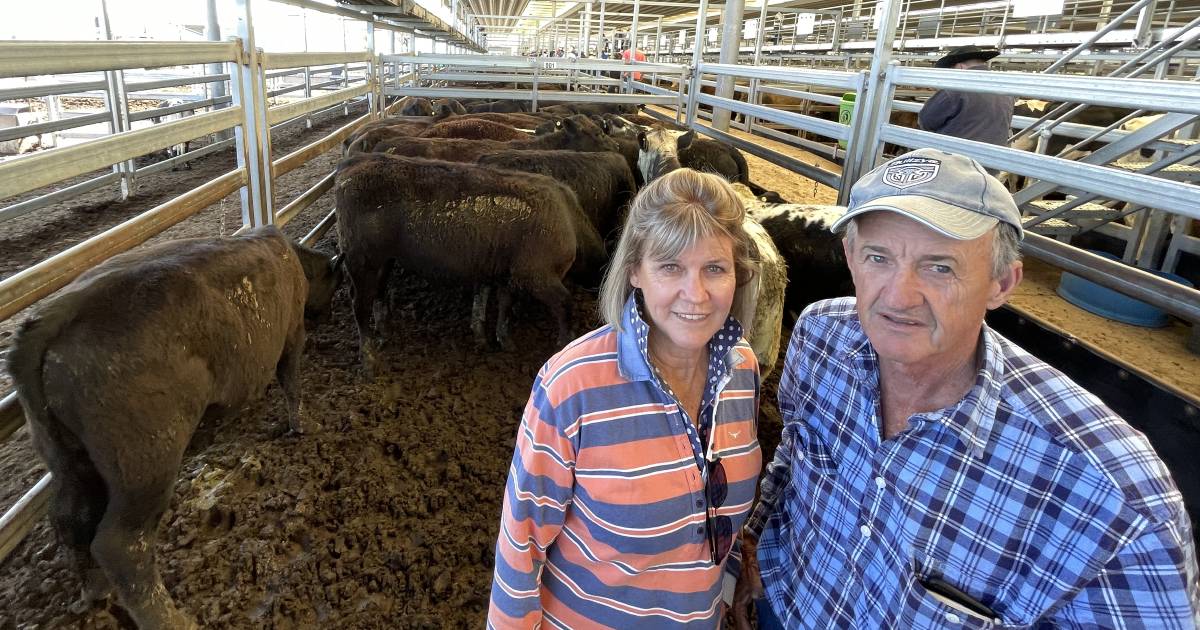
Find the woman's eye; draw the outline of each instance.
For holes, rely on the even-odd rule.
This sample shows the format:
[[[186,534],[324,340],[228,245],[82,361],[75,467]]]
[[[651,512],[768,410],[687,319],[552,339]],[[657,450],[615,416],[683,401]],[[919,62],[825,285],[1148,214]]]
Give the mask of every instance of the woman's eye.
[[[933,272],[937,274],[946,275],[952,274],[953,272],[952,268],[946,265],[935,264],[930,267]]]
[[[719,265],[709,265],[708,268],[709,273],[716,274],[724,274],[726,271],[726,267]]]
[[[679,265],[674,263],[664,263],[660,265],[659,269],[664,272],[673,273],[679,270]]]

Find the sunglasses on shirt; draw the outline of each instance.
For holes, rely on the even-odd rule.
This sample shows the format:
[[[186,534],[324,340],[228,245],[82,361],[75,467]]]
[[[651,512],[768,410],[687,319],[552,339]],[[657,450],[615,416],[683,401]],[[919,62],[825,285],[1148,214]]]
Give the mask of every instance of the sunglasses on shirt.
[[[723,505],[728,493],[728,485],[725,469],[719,457],[708,461],[708,469],[707,480],[705,489],[708,506],[706,510],[706,526],[712,561],[714,565],[719,565],[730,551],[733,539],[732,520],[729,516],[715,514],[716,510]]]

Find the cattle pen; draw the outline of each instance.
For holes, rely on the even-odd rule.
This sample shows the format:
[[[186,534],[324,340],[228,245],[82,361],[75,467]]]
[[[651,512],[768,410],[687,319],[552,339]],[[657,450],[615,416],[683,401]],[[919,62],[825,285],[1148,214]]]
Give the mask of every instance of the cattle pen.
[[[346,139],[415,98],[524,102],[529,108],[571,102],[637,105],[641,114],[735,147],[748,156],[753,181],[798,203],[845,204],[851,184],[890,155],[923,146],[963,154],[1011,177],[1026,231],[1027,282],[1009,305],[989,315],[991,325],[1090,389],[1147,435],[1171,469],[1194,521],[1200,512],[1200,355],[1200,291],[1168,278],[1200,279],[1200,194],[1200,7],[1177,0],[1069,0],[1050,13],[1019,14],[1021,2],[732,0],[725,3],[657,1],[373,0],[369,3],[271,0],[307,15],[327,15],[357,26],[362,47],[309,51],[304,41],[277,52],[257,45],[251,0],[231,2],[237,36],[221,39],[212,14],[205,42],[116,40],[101,0],[99,41],[0,41],[0,101],[44,106],[48,120],[0,129],[0,143],[35,138],[54,147],[0,159],[0,233],[11,249],[0,269],[0,352],[31,308],[97,264],[146,243],[187,236],[230,236],[273,223],[301,243],[335,253],[335,169]],[[517,302],[528,321],[513,353],[475,351],[463,320],[472,298],[459,288],[404,274],[389,295],[401,346],[388,348],[394,369],[378,382],[362,382],[347,291],[340,292],[332,321],[310,332],[305,403],[328,427],[320,436],[272,436],[277,388],[232,419],[201,430],[188,452],[162,530],[160,561],[171,595],[206,627],[460,627],[479,623],[487,604],[495,531],[517,421],[538,367],[552,352],[553,323],[531,303]],[[132,627],[118,607],[73,609],[79,587],[43,518],[50,501],[51,477],[38,466],[17,396],[6,374],[0,378],[0,489],[0,627]],[[943,136],[898,124],[940,88],[1067,104],[1013,119],[1013,140],[1032,139],[1033,151]],[[1055,294],[1063,273],[1142,302],[1170,318],[1156,330],[1116,323],[1073,306]],[[938,50],[967,44],[999,47],[997,71],[933,69]],[[764,386],[763,445],[777,441],[776,376]],[[573,294],[577,333],[594,326],[595,296]],[[65,97],[99,101],[100,107],[68,117],[59,109]],[[1088,108],[1122,112],[1108,123],[1080,122]],[[646,60],[600,58],[624,46],[647,51]],[[185,94],[165,107],[135,107],[141,93],[148,102]],[[1048,148],[1056,135],[1072,146],[1056,153]]]

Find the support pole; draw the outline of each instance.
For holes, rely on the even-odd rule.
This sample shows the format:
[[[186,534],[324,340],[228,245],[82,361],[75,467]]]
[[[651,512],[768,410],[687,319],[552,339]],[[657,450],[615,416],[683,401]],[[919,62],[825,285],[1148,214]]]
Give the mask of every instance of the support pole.
[[[243,123],[236,128],[235,137],[239,169],[247,169],[247,185],[241,188],[242,216],[244,227],[257,227],[273,223],[274,216],[269,125],[267,123],[264,75],[259,52],[255,46],[254,33],[251,14],[251,0],[236,0],[238,29],[243,48],[232,76],[237,77],[237,87],[234,91],[233,101],[244,109]]]
[[[600,14],[598,27],[599,33],[599,38],[598,55],[602,55],[607,47],[604,28],[605,24],[605,14],[606,10],[605,8],[606,0],[601,0],[600,5]]]
[[[838,203],[844,205],[848,198],[850,188],[859,176],[874,167],[879,151],[879,128],[887,123],[891,105],[891,81],[885,83],[884,72],[891,62],[892,49],[899,17],[901,0],[883,0],[877,10],[884,12],[884,17],[877,35],[875,49],[866,83],[856,100],[853,122],[844,165]]]
[[[216,4],[216,0],[206,0],[206,14],[207,20],[205,32],[207,41],[221,42],[221,35]],[[221,99],[227,95],[226,81],[217,81],[206,85],[210,86],[208,97],[212,99]],[[206,66],[206,73],[212,75],[224,73],[223,63],[213,63]],[[216,133],[216,140],[221,141],[228,139],[232,133],[228,130],[224,130]],[[213,110],[221,109],[228,106],[224,102],[212,106]]]
[[[759,23],[756,35],[754,58],[753,64],[756,66],[760,65],[764,36],[768,19],[768,0],[761,0],[759,12]],[[747,97],[747,102],[751,104],[758,104],[758,96],[759,78],[751,78],[749,86],[749,91]],[[746,115],[744,128],[747,133],[752,133],[754,119],[751,115]]]
[[[694,46],[691,74],[687,91],[686,126],[691,127],[695,122],[698,105],[697,97],[700,89],[701,70],[706,34],[706,22],[709,0],[701,0],[696,19],[696,38]]]
[[[106,89],[105,91],[106,105],[110,113],[110,133],[119,133],[131,130],[128,106],[128,99],[125,87],[123,70],[110,70],[105,72]],[[120,197],[123,202],[136,192],[135,172],[136,167],[132,159],[113,165],[113,171],[121,175],[120,186]],[[108,15],[106,0],[100,0],[100,27],[106,40],[112,41],[111,24]]]
[[[741,40],[744,12],[745,0],[727,0],[722,18],[721,46],[719,60],[720,64],[736,64]],[[720,98],[733,99],[735,95],[735,78],[722,75],[717,78],[716,96]],[[730,110],[713,107],[712,128],[722,131],[728,131],[730,116]]]

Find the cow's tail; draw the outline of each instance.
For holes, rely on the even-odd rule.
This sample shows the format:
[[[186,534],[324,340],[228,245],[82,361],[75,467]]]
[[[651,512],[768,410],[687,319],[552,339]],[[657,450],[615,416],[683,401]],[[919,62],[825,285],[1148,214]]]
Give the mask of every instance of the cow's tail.
[[[736,164],[738,171],[738,177],[737,181],[749,187],[753,190],[755,185],[750,182],[749,173],[749,166],[744,156],[738,148],[731,147],[730,153]]]
[[[45,427],[51,426],[53,419],[48,405],[44,387],[43,368],[47,347],[72,320],[71,309],[51,307],[24,322],[16,335],[7,359],[9,371],[14,381],[18,397],[28,422]]]

